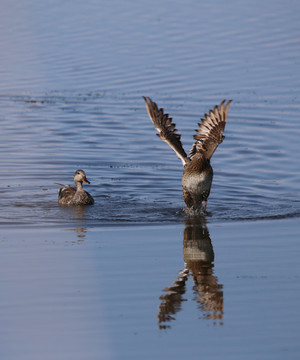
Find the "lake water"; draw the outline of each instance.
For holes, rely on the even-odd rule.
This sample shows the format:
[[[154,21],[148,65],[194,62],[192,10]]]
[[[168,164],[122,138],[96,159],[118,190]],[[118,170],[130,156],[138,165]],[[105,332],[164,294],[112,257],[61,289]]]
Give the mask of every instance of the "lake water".
[[[208,356],[213,359],[298,359],[300,355],[299,330],[300,178],[299,140],[300,44],[299,2],[295,1],[214,1],[207,3],[196,1],[76,1],[29,2],[9,1],[2,5],[0,16],[0,125],[0,160],[2,171],[0,178],[0,290],[0,351],[1,359],[158,359]],[[224,141],[213,156],[214,179],[206,214],[194,217],[185,215],[181,189],[182,165],[170,148],[158,138],[146,112],[142,95],[151,97],[173,117],[187,152],[192,147],[194,130],[203,114],[224,99],[233,99],[229,112]],[[71,184],[74,170],[84,168],[91,185],[84,186],[95,198],[95,205],[85,208],[58,207],[56,182]]]

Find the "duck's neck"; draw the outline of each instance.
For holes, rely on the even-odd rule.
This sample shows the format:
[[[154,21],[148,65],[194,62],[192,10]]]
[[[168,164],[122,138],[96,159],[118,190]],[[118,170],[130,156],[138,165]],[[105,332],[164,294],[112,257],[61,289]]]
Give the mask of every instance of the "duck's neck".
[[[83,190],[82,182],[76,182],[75,185],[76,183],[77,191],[79,191]]]

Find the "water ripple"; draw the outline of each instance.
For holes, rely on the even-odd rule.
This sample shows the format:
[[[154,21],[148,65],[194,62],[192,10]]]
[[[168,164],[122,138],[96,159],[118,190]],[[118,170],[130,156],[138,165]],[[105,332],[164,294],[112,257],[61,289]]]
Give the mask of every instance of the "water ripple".
[[[0,178],[2,224],[53,224],[82,221],[88,224],[160,222],[183,221],[185,216],[181,190],[181,164],[167,145],[158,139],[145,111],[142,95],[150,96],[172,116],[181,134],[186,152],[192,147],[194,130],[204,113],[225,98],[234,100],[230,108],[225,140],[213,157],[214,181],[209,201],[207,218],[212,222],[292,217],[299,216],[299,87],[299,38],[297,13],[283,3],[251,2],[235,5],[234,10],[225,4],[218,7],[194,1],[186,8],[175,2],[170,12],[169,4],[155,1],[150,4],[137,3],[130,8],[120,0],[115,6],[93,2],[84,5],[78,2],[81,11],[74,11],[66,4],[57,1],[51,6],[40,2],[30,7],[19,4],[17,11],[8,4],[0,16],[0,45],[5,50],[0,60],[1,137],[0,141],[1,163],[6,175]],[[58,207],[56,182],[71,183],[73,173],[78,168],[83,168],[91,180],[90,190],[97,203],[79,214],[75,210]],[[9,22],[15,18],[15,27]]]

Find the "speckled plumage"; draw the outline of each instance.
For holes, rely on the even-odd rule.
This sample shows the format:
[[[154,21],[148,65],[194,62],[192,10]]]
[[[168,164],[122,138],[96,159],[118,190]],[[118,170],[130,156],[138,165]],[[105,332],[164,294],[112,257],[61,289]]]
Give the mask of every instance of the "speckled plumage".
[[[76,187],[68,185],[63,185],[65,186],[59,189],[58,202],[61,205],[72,205],[76,206],[85,205],[90,205],[94,204],[94,200],[92,196],[87,192],[83,189],[82,184],[84,182],[90,184],[86,177],[84,170],[77,170],[74,175],[74,182]]]
[[[157,104],[148,97],[144,97],[148,114],[155,127],[158,132],[158,136],[172,148],[183,163],[184,169],[182,178],[183,196],[187,209],[201,209],[203,201],[204,203],[203,210],[205,210],[207,201],[210,191],[213,178],[213,170],[210,164],[210,159],[218,146],[224,139],[223,133],[226,122],[230,100],[225,104],[225,100],[221,102],[220,107],[216,106],[206,114],[199,124],[196,135],[194,135],[195,142],[188,156],[183,148],[181,141],[181,136],[177,132],[176,125],[172,122],[172,118],[165,114],[162,108],[158,108]]]
[[[202,154],[198,153],[193,157],[193,160],[189,162],[185,165],[183,174],[182,179],[183,197],[188,209],[192,208],[196,209],[200,208],[203,201],[206,202],[209,196],[212,182],[213,178],[213,170],[210,164],[210,161],[205,158]]]

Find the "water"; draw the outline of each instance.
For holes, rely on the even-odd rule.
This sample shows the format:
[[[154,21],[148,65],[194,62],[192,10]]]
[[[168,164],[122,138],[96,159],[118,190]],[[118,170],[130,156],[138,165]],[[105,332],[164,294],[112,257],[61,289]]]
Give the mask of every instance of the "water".
[[[145,111],[143,100],[138,96],[130,101],[125,94],[121,100],[110,99],[108,95],[77,96],[68,94],[65,98],[58,94],[39,97],[1,97],[8,113],[2,121],[2,166],[5,170],[5,175],[2,179],[2,198],[1,207],[4,212],[1,222],[5,224],[58,224],[66,216],[71,223],[75,221],[73,211],[57,207],[57,182],[72,184],[74,171],[80,167],[85,170],[92,185],[87,188],[99,205],[85,210],[84,221],[85,225],[95,225],[120,222],[176,222],[182,217],[180,213],[184,206],[181,191],[182,165],[166,144],[159,142]],[[299,217],[300,211],[298,186],[299,174],[297,107],[267,101],[257,107],[249,102],[245,104],[234,103],[230,110],[225,140],[217,150],[211,161],[215,171],[213,187],[208,205],[210,221],[229,220],[254,220],[266,218]],[[177,126],[182,131],[185,147],[188,151],[192,144],[192,135],[198,120],[196,100],[186,99],[180,111],[176,107],[175,102],[162,99],[159,103],[166,103],[165,107],[177,120]]]
[[[138,357],[161,358],[166,354],[179,359],[187,354],[196,359],[201,338],[201,353],[215,358],[298,358],[300,349],[295,334],[299,331],[297,309],[299,267],[297,263],[300,207],[299,186],[299,100],[300,78],[299,74],[300,28],[298,19],[299,5],[296,1],[213,2],[204,4],[191,0],[182,5],[179,1],[125,2],[79,2],[55,1],[50,4],[31,0],[27,3],[9,2],[2,6],[0,17],[0,96],[1,112],[0,157],[2,172],[0,179],[1,267],[1,292],[4,296],[0,311],[4,324],[1,328],[2,358],[57,358],[119,359]],[[194,130],[203,114],[224,99],[233,99],[229,112],[224,141],[213,156],[214,179],[206,215],[194,219],[186,216],[181,191],[182,165],[170,148],[158,138],[146,112],[142,95],[151,97],[173,117],[187,152],[192,147]],[[84,186],[95,198],[95,205],[87,208],[66,208],[57,206],[57,182],[71,184],[74,171],[83,168],[92,184]],[[25,335],[29,323],[33,331]],[[39,348],[35,350],[36,338],[40,340]]]
[[[213,358],[248,359],[297,359],[299,354],[299,248],[298,233],[293,218],[275,221],[237,222],[213,224],[196,228],[189,224],[132,227],[127,226],[96,228],[81,228],[11,229],[1,234],[0,272],[1,288],[1,358],[24,359],[52,358],[75,359],[127,359],[144,357],[148,359],[168,357],[178,359],[188,356],[194,360],[202,355]]]

